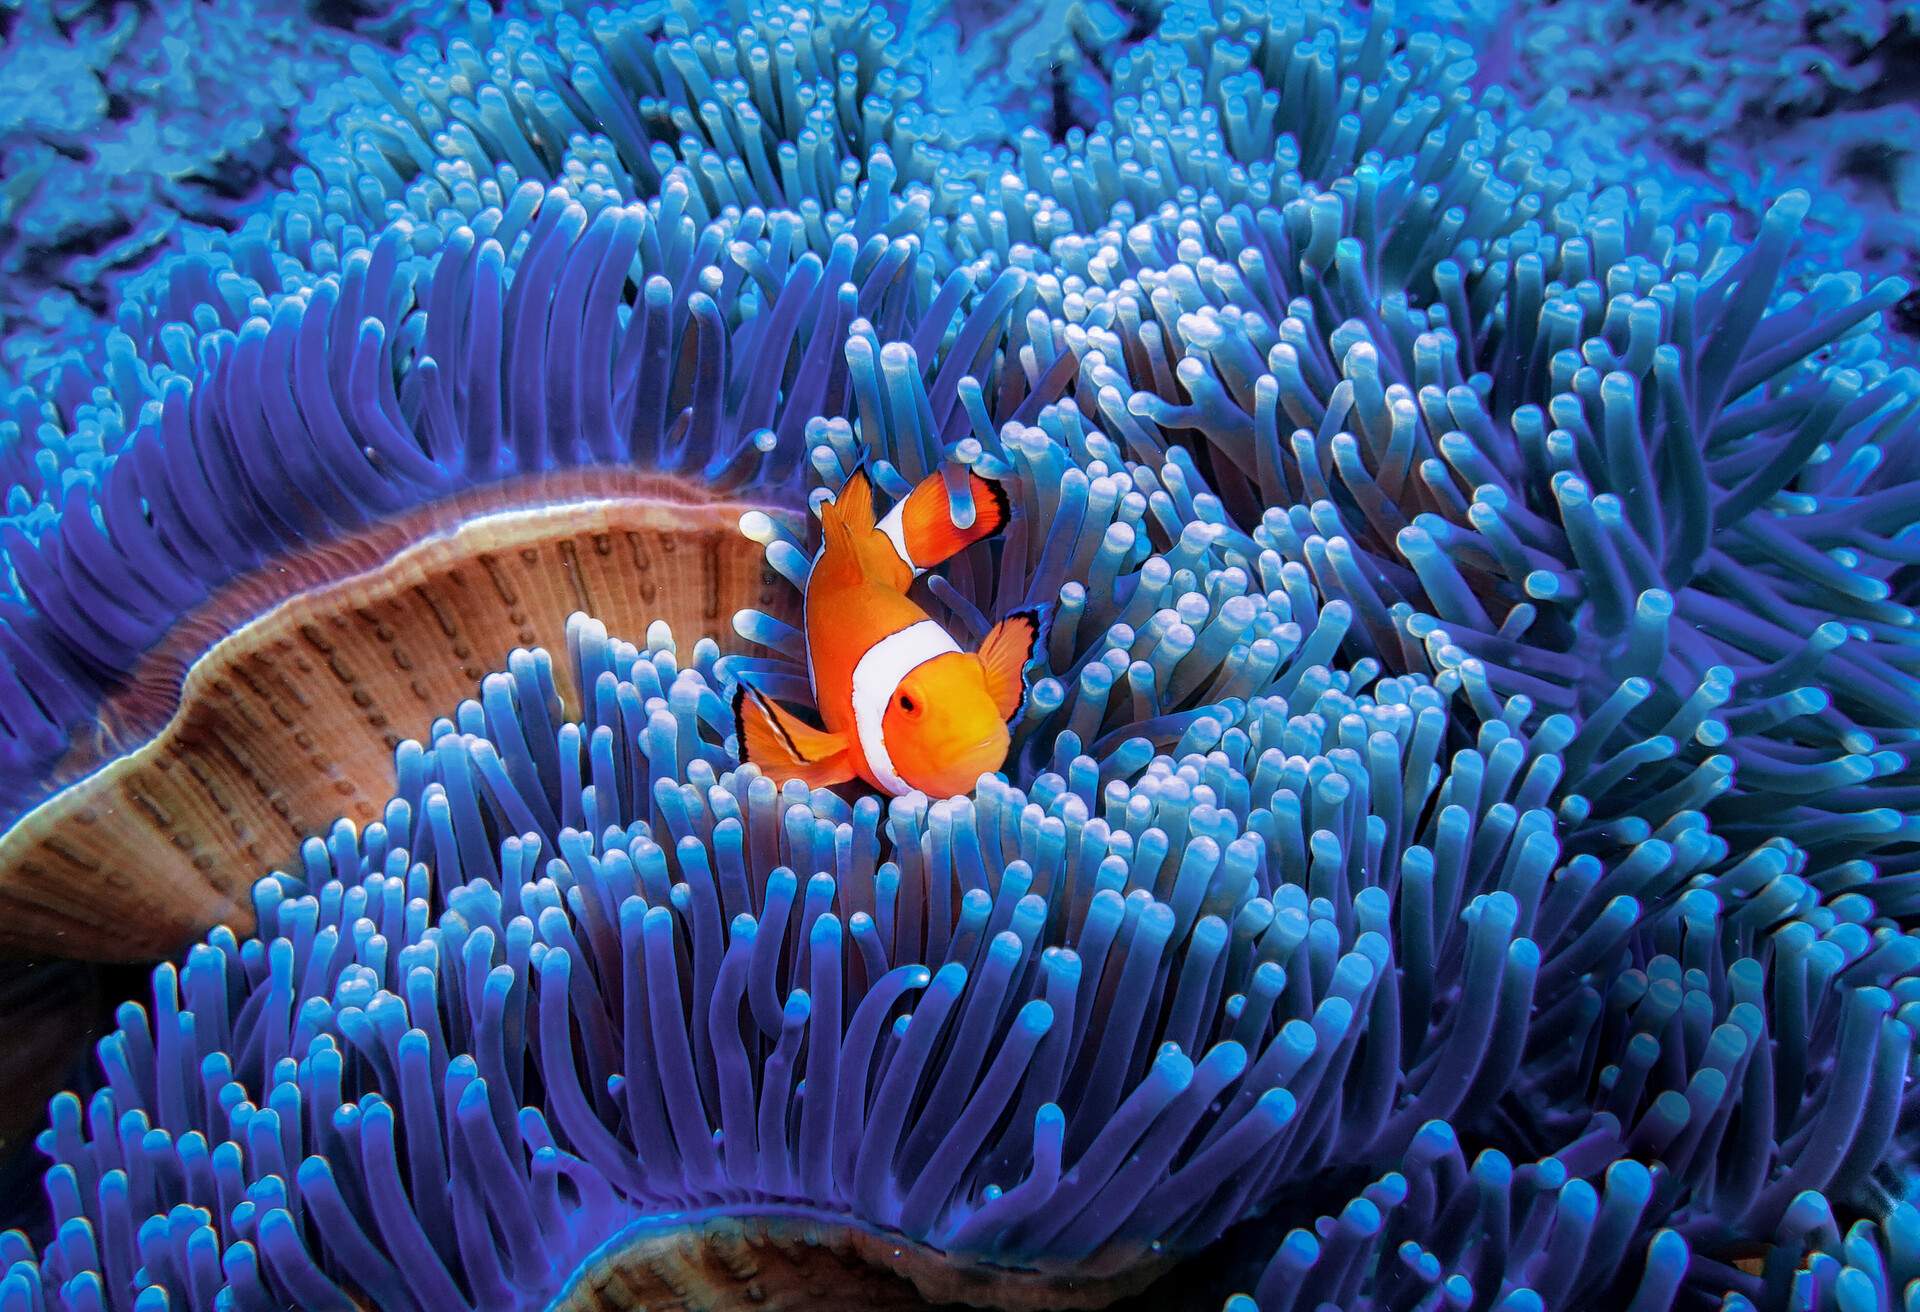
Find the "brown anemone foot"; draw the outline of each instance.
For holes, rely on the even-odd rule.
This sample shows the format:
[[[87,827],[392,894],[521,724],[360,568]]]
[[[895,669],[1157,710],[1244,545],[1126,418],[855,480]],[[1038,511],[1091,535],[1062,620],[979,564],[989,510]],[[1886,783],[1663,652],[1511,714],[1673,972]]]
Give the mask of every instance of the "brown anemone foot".
[[[424,738],[437,715],[477,694],[479,681],[518,647],[560,643],[569,613],[588,610],[619,631],[642,633],[657,619],[685,637],[730,634],[732,613],[746,606],[781,612],[793,597],[737,527],[749,504],[715,499],[686,480],[596,468],[542,476],[462,494],[243,576],[177,625],[102,708],[97,731],[83,734],[52,782],[59,788],[0,834],[0,950],[99,960],[146,960],[170,954],[217,923],[251,932],[250,885],[264,870],[290,862],[307,835],[322,834],[340,817],[369,824],[393,790],[393,750],[405,738]],[[565,669],[555,667],[561,697],[578,706]]]
[[[962,1309],[996,1309],[1000,1312],[1061,1312],[1109,1308],[1140,1293],[1167,1269],[1165,1262],[1150,1260],[1113,1272],[1038,1272],[956,1262],[941,1251],[899,1236],[875,1232],[839,1219],[793,1214],[713,1214],[646,1220],[633,1224],[587,1259],[549,1305],[549,1312],[881,1312],[958,1312]]]

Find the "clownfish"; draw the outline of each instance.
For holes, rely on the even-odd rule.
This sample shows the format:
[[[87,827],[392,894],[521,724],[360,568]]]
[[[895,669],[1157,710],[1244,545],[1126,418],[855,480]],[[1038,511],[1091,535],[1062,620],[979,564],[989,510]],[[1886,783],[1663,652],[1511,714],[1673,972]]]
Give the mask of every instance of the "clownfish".
[[[1042,634],[1038,610],[1015,611],[993,627],[976,653],[968,651],[906,594],[914,577],[1003,528],[1009,517],[1008,497],[998,484],[968,472],[977,517],[965,530],[955,524],[941,473],[930,475],[876,523],[872,486],[863,466],[851,476],[835,500],[821,506],[824,544],[806,584],[803,630],[816,706],[824,728],[816,728],[742,681],[732,699],[740,754],[779,784],[795,778],[813,789],[861,779],[885,793],[899,796],[916,789],[939,799],[972,791],[980,775],[1000,769],[1010,749],[1010,729],[1027,694],[1024,673]]]

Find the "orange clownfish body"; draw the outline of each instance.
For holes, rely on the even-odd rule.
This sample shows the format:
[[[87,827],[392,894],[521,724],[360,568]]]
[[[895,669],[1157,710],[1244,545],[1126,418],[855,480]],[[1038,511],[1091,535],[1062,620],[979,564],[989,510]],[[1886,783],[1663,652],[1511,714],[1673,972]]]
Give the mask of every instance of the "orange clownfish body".
[[[942,798],[971,791],[980,775],[1002,768],[1010,746],[1009,722],[1017,715],[1025,694],[1024,671],[1040,637],[1038,612],[1017,611],[991,629],[977,652],[967,652],[906,593],[916,575],[1003,528],[1009,514],[1005,494],[997,484],[968,473],[977,517],[966,530],[955,525],[941,474],[928,477],[877,523],[871,486],[864,467],[853,474],[834,501],[821,508],[824,544],[806,586],[804,632],[815,699],[824,728],[815,728],[744,682],[736,691],[733,707],[741,755],[779,783],[793,778],[820,788],[860,778],[889,795],[917,790]]]

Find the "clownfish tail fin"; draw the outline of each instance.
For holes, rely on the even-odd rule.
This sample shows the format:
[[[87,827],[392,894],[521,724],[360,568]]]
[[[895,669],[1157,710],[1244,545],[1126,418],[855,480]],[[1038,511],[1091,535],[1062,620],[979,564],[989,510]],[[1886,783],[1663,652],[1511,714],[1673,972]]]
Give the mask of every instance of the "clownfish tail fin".
[[[972,522],[963,529],[955,521],[945,473],[939,471],[923,479],[904,500],[893,508],[879,526],[892,543],[895,550],[916,573],[939,565],[969,546],[1002,531],[1010,517],[1010,503],[1004,486],[969,470],[965,474],[968,495],[974,510]]]
[[[994,626],[985,637],[978,653],[989,691],[1002,718],[1010,721],[1019,713],[1026,695],[1025,669],[1038,653],[1045,629],[1043,612],[1036,607],[1012,612]]]
[[[838,735],[810,726],[743,681],[736,686],[732,706],[742,763],[752,763],[778,784],[797,778],[812,789],[851,781],[855,776],[846,742]]]

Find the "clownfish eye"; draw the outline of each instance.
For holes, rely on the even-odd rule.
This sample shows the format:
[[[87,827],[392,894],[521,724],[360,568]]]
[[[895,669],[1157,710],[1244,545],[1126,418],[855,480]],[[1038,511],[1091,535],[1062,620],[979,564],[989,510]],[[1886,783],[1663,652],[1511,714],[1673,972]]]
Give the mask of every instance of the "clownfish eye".
[[[918,709],[918,703],[909,695],[905,693],[900,693],[897,699],[897,705],[902,712],[910,715],[916,713]]]

